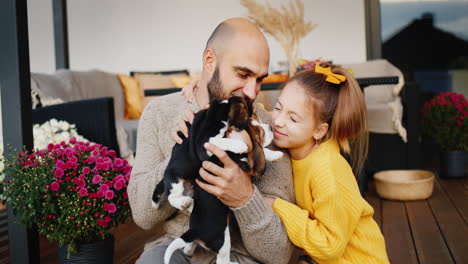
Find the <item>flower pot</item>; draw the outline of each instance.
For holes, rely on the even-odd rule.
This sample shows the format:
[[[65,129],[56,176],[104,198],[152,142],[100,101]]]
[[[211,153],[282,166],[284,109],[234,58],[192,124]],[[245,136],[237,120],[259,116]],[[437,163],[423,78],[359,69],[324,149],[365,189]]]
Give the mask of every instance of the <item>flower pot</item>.
[[[68,252],[66,246],[62,247],[58,246],[59,262],[65,264],[65,263],[102,264],[113,264],[114,246],[114,238],[112,234],[107,239],[79,245],[77,254],[70,252],[68,259]]]
[[[440,177],[450,179],[453,178],[461,178],[465,177],[465,170],[468,160],[467,151],[463,150],[459,150],[455,151],[442,151],[441,156]]]

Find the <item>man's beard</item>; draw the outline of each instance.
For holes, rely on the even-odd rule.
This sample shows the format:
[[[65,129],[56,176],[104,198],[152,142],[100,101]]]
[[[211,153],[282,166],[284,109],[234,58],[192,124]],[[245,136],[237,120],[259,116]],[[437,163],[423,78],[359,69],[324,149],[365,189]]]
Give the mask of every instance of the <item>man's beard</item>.
[[[220,79],[219,72],[219,68],[217,65],[216,68],[211,79],[210,80],[207,85],[209,95],[209,99],[210,101],[214,100],[218,100],[218,101],[226,99],[225,97],[224,99],[223,89],[223,85]]]

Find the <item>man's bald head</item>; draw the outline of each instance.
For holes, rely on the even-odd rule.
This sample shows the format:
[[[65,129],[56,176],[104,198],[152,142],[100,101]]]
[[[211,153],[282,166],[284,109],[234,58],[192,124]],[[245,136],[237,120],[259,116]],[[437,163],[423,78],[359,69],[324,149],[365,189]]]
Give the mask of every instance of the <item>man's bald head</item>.
[[[268,44],[263,34],[254,23],[244,18],[231,18],[219,24],[212,34],[207,43],[206,48],[203,54],[203,68],[198,86],[199,86],[197,98],[198,105],[205,105],[212,99],[224,99],[234,96],[247,97],[254,100],[260,89],[260,83],[268,74],[268,66],[270,57]]]
[[[205,50],[210,48],[214,50],[217,56],[222,56],[226,48],[236,41],[240,36],[245,37],[249,37],[258,38],[258,40],[267,43],[267,42],[263,34],[258,28],[255,24],[247,19],[238,17],[239,18],[231,18],[224,21],[217,26],[211,35],[207,42]]]

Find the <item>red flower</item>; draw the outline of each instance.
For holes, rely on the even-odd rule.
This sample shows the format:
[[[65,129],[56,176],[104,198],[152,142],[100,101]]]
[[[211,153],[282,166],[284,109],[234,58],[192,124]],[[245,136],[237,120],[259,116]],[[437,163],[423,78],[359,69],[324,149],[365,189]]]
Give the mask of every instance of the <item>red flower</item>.
[[[109,186],[106,184],[102,184],[100,187],[100,191],[104,192],[105,193],[108,189],[109,191]]]
[[[85,188],[81,188],[79,192],[79,195],[83,197],[83,196],[87,196],[88,194],[88,190]]]
[[[81,179],[77,177],[73,178],[73,179],[72,183],[76,185],[78,185],[80,183]]]
[[[56,178],[60,178],[64,175],[64,171],[62,169],[58,168],[56,169],[54,174]]]
[[[50,188],[52,191],[58,191],[60,186],[58,182],[55,181],[51,183]]]
[[[108,205],[107,203],[107,208],[103,208],[108,212],[111,213],[115,213],[117,209],[116,205],[113,203],[109,203]]]
[[[100,175],[95,175],[92,180],[93,185],[94,184],[97,184],[101,182],[102,178],[102,176]]]
[[[79,184],[78,182],[78,187],[80,188],[84,188],[86,185],[86,181],[84,180],[80,180]]]
[[[54,146],[54,144],[50,143],[47,145],[47,150],[49,151],[53,150]]]
[[[129,166],[125,166],[124,169],[124,173],[130,173],[131,171],[131,167]]]
[[[114,160],[114,164],[116,167],[120,167],[124,165],[123,162],[123,160],[119,158],[117,158]]]
[[[105,194],[106,199],[110,200],[114,198],[114,192],[110,190],[108,190]]]
[[[84,167],[82,171],[84,174],[89,174],[90,172],[90,168],[88,167]]]
[[[98,219],[100,220],[97,220],[98,225],[99,225],[104,228],[108,226],[108,222],[103,219]]]
[[[119,180],[114,183],[114,187],[116,190],[120,190],[124,187],[125,183],[123,180]]]

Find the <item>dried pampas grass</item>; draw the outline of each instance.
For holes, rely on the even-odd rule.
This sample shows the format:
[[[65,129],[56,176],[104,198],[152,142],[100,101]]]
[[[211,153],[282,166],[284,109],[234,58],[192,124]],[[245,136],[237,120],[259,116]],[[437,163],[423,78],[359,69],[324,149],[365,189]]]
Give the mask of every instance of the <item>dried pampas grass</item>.
[[[281,11],[271,6],[267,1],[265,5],[258,4],[255,0],[240,0],[241,4],[248,9],[248,17],[254,21],[264,32],[274,37],[280,44],[283,48],[289,61],[289,70],[290,76],[294,75],[296,71],[298,51],[298,47],[300,40],[310,32],[317,26],[304,21],[304,6],[302,0],[292,0],[286,5],[281,5]]]

